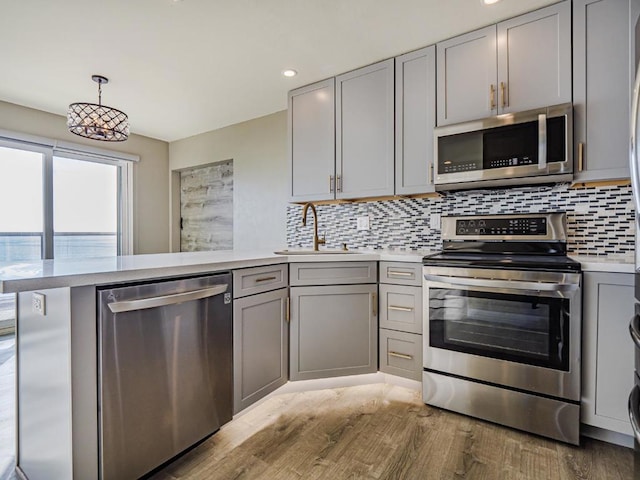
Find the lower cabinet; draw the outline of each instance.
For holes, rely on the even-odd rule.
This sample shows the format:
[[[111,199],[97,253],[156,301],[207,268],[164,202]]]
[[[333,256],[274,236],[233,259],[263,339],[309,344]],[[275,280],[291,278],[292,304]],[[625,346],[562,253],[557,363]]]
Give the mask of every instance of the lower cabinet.
[[[634,274],[584,272],[583,298],[582,399],[581,423],[620,433],[632,435],[627,408],[627,402],[629,394],[634,385],[634,346],[629,334],[628,324],[634,312]]]
[[[377,372],[377,285],[373,284],[357,285],[291,287],[290,362],[290,380],[300,380]]]
[[[288,289],[284,288],[277,290],[234,300],[233,328],[234,366],[234,415],[287,382],[288,352],[288,327],[286,313]]]
[[[391,374],[408,378],[419,381],[422,379],[422,335],[391,330],[384,329],[380,329],[380,348],[379,352],[380,364],[380,371]]]

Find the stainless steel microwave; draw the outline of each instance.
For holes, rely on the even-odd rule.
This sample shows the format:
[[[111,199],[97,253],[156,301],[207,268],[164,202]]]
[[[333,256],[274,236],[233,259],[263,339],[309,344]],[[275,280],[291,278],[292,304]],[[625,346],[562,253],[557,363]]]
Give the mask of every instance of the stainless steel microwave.
[[[572,103],[568,103],[511,114],[507,114],[435,128],[434,177],[436,190],[450,190],[524,184],[564,182],[573,180],[573,133]]]

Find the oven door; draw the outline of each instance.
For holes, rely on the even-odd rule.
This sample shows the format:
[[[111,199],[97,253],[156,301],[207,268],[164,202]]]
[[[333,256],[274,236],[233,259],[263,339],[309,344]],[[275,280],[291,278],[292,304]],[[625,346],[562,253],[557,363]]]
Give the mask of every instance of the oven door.
[[[580,401],[580,325],[581,313],[580,274],[476,269],[424,267],[424,296],[425,314],[424,363],[425,369],[479,381],[576,401]]]

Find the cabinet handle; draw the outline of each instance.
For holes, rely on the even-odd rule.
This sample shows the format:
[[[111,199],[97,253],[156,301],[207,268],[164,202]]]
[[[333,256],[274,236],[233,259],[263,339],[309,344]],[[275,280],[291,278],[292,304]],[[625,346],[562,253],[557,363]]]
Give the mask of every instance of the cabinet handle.
[[[290,297],[287,297],[286,299],[285,314],[285,319],[288,324],[290,321]]]
[[[330,193],[334,193],[334,177],[335,176],[331,175],[329,177],[329,185]]]
[[[374,317],[377,316],[377,295],[376,293],[372,293],[372,313]]]
[[[640,315],[634,315],[631,320],[629,324],[629,332],[632,339],[636,347],[640,349]]]
[[[336,178],[336,191],[340,193],[342,192],[342,179],[341,175],[337,175]]]
[[[584,143],[579,141],[578,146],[578,171],[581,172],[583,171],[584,163]]]
[[[408,360],[413,360],[413,356],[411,355],[404,354],[393,351],[389,351],[387,355],[391,356]]]
[[[391,310],[406,312],[413,312],[414,309],[411,307],[406,307],[400,306],[390,305],[389,304],[388,309]]]
[[[493,110],[496,108],[495,95],[495,87],[492,83],[490,86],[490,109]]]
[[[428,182],[429,184],[433,184],[434,182],[434,167],[433,163],[430,163],[429,168],[429,177]]]
[[[506,86],[505,82],[500,82],[501,98],[501,108],[503,108],[503,109],[507,106],[506,91]]]
[[[413,276],[413,272],[409,272],[393,271],[389,270],[388,272],[388,276]]]
[[[266,277],[258,278],[254,281],[257,283],[264,282],[268,281],[275,280],[278,278],[275,276],[269,276],[271,277]]]

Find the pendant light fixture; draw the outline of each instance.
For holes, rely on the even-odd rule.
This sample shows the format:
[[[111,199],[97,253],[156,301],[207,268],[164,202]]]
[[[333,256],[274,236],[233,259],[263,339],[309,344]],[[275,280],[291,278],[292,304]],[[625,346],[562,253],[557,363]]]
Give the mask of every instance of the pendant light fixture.
[[[80,136],[96,140],[103,141],[118,142],[127,140],[129,133],[129,129],[128,116],[123,112],[114,108],[102,105],[101,100],[101,90],[102,84],[108,83],[108,79],[100,75],[92,75],[92,80],[98,83],[98,104],[88,103],[73,103],[69,105],[67,117],[67,125],[70,132]]]

